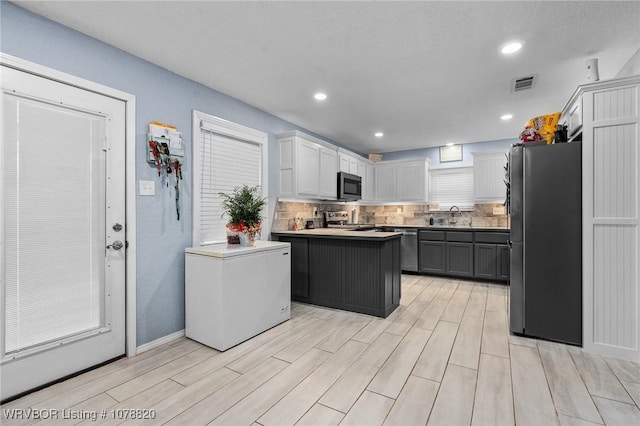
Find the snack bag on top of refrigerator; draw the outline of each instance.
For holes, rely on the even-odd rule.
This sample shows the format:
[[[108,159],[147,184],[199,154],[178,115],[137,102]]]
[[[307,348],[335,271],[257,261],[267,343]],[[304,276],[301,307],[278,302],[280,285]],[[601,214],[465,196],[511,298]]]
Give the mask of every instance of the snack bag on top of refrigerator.
[[[521,131],[520,138],[522,142],[530,142],[543,140],[548,144],[552,143],[561,112],[556,112],[558,113],[549,114],[533,118],[526,123],[526,124],[522,133]]]

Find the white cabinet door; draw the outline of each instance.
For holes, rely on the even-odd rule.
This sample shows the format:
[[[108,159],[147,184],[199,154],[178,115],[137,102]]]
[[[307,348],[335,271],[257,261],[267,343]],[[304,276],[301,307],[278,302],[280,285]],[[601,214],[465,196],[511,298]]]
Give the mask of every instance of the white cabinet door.
[[[318,195],[320,191],[320,184],[319,180],[320,174],[320,146],[300,139],[297,143],[296,169],[297,167],[297,195],[302,196],[313,197]],[[336,166],[334,163],[334,172]]]
[[[319,189],[318,194],[321,198],[326,199],[333,200],[337,198],[337,162],[338,158],[336,150],[323,147],[319,147]]]
[[[338,156],[339,167],[339,171],[342,172],[350,173],[350,158],[347,154],[341,153],[339,153]]]
[[[506,187],[504,181],[506,172],[505,168],[507,160],[504,153],[474,153],[474,162],[473,166],[474,178],[474,199],[478,202],[503,202],[506,196]]]
[[[425,161],[417,161],[415,162],[406,162],[397,167],[397,201],[426,201]]]
[[[397,172],[397,168],[396,164],[379,164],[375,166],[374,172],[375,180],[374,187],[375,195],[374,197],[376,201],[396,201]]]
[[[341,172],[349,173],[351,174],[358,175],[358,160],[355,156],[355,153],[353,156],[340,151],[338,154],[339,170]]]
[[[362,200],[367,201],[373,199],[373,195],[371,189],[373,185],[373,166],[369,164],[363,160],[357,160],[357,170],[356,174],[362,178]]]

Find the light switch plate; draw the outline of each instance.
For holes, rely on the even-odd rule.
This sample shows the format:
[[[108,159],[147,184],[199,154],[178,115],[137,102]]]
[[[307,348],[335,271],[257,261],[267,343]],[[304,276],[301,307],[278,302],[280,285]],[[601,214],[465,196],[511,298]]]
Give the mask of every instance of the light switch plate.
[[[142,196],[151,196],[155,195],[155,181],[148,181],[140,180],[139,183],[139,195]]]

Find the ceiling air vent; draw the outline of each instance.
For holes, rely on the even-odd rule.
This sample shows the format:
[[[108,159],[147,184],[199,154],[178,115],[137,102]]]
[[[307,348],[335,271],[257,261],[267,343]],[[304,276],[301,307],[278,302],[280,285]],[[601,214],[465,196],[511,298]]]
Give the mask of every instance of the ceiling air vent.
[[[514,78],[512,81],[512,91],[516,92],[525,90],[533,88],[536,80],[536,75],[524,77],[518,78]]]

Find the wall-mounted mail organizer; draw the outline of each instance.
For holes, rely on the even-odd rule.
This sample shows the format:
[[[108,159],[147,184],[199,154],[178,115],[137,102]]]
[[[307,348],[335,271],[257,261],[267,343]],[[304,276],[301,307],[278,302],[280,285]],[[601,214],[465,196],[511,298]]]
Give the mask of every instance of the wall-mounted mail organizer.
[[[166,179],[167,187],[169,187],[169,181],[172,176],[175,181],[175,202],[177,217],[180,221],[179,186],[179,181],[183,179],[184,149],[182,134],[178,132],[176,127],[158,122],[150,122],[147,145],[148,155],[148,162],[152,164],[157,168],[158,176],[162,176]]]

